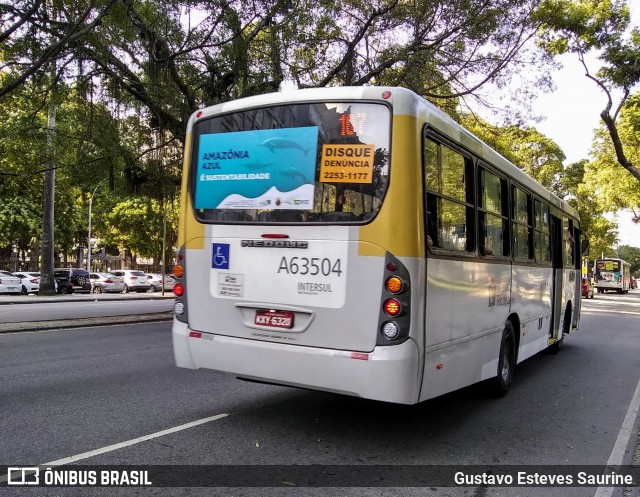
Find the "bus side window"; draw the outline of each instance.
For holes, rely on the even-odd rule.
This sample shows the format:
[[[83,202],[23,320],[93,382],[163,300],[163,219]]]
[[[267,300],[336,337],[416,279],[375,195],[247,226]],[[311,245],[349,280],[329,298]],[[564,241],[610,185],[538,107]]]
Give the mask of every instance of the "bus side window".
[[[517,186],[512,186],[512,233],[514,245],[513,246],[513,254],[514,258],[525,260],[529,260],[533,259],[533,247],[532,243],[533,235],[533,223],[531,213],[531,195],[525,192]]]
[[[423,157],[425,174],[427,247],[431,249],[442,249],[447,251],[464,252],[470,252],[474,251],[473,218],[473,168],[471,160],[449,147],[426,138]]]
[[[508,197],[506,180],[483,168],[479,168],[479,177],[478,219],[479,223],[479,249],[480,255],[487,256],[491,255],[508,256],[510,252],[510,240],[508,236]]]
[[[534,211],[535,215],[535,237],[534,241],[535,251],[535,257],[537,262],[550,263],[551,259],[550,223],[549,208],[536,199],[534,202],[535,207]]]

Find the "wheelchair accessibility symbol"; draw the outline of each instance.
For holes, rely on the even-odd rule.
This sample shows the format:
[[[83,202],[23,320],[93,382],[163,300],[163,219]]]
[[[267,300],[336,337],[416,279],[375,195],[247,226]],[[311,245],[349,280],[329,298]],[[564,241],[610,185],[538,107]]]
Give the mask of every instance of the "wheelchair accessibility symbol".
[[[212,268],[217,269],[229,269],[229,262],[230,244],[213,243],[212,252]]]

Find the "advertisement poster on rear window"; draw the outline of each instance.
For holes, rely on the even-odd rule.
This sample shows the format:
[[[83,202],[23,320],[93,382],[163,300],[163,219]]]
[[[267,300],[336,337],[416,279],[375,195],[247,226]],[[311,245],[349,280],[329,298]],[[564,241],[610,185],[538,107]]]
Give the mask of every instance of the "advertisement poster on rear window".
[[[313,208],[318,136],[318,126],[309,127],[258,130],[201,135],[198,150],[195,196],[195,209],[294,209],[309,210]]]

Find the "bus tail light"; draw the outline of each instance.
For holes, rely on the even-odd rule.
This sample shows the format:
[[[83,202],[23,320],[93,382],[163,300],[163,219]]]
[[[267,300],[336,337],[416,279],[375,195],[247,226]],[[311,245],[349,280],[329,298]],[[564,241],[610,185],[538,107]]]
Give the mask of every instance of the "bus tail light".
[[[409,337],[410,325],[410,301],[411,297],[410,286],[410,276],[406,267],[396,258],[388,253],[385,259],[384,273],[382,284],[382,297],[380,309],[377,345],[383,345],[387,346],[402,343]]]
[[[181,278],[184,274],[184,268],[182,265],[178,264],[173,267],[173,273],[176,277]]]
[[[389,316],[393,317],[398,316],[401,312],[402,308],[400,303],[395,299],[388,299],[384,304],[384,310]]]
[[[178,283],[177,283],[174,285],[173,292],[177,297],[182,297],[184,293],[184,288],[182,284]]]

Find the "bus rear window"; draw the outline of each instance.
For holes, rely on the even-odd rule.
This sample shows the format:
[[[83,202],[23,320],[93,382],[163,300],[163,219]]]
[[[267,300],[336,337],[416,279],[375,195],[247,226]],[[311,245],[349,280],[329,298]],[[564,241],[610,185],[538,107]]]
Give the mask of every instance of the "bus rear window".
[[[191,162],[191,192],[197,218],[202,222],[259,223],[299,223],[316,222],[343,223],[348,222],[361,223],[370,221],[379,210],[388,184],[390,147],[390,110],[386,105],[360,102],[333,102],[284,105],[253,109],[217,116],[197,122],[195,126]]]

